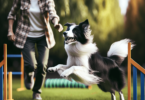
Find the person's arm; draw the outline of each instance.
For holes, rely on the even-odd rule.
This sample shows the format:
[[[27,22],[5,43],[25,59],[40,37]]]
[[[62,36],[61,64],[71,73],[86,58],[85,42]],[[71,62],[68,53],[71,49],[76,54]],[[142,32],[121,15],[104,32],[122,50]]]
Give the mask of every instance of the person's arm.
[[[8,35],[7,35],[9,40],[14,41],[15,40],[15,36],[13,32],[13,24],[15,19],[16,21],[16,14],[20,7],[20,0],[14,0],[13,3],[12,7],[9,13],[7,18],[8,20],[8,26],[9,24],[8,31]]]
[[[54,22],[54,26],[60,33],[63,29],[62,25],[57,22],[59,22],[57,18],[54,18],[52,21],[53,24]]]
[[[14,21],[15,20],[12,19],[8,20],[9,27],[8,28],[8,35],[7,35],[9,40],[14,41],[15,41],[15,36],[13,32],[13,25]]]
[[[64,29],[63,28],[61,24],[59,24],[60,19],[58,15],[56,14],[55,5],[53,0],[48,0],[48,5],[49,15],[49,19],[57,30],[60,32]]]

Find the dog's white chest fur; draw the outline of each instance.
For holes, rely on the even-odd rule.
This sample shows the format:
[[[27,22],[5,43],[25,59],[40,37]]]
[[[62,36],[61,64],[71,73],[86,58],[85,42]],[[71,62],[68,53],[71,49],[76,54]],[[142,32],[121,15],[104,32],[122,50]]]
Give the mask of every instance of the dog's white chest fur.
[[[89,63],[88,62],[90,55],[96,52],[97,52],[98,48],[97,49],[96,44],[90,43],[86,45],[82,45],[82,44],[78,42],[70,45],[68,45],[66,43],[65,47],[66,53],[67,51],[68,59],[72,59],[70,60],[71,62],[72,63],[77,66],[83,66],[89,69]]]
[[[98,48],[97,48],[95,43],[89,43],[84,45],[78,42],[70,45],[66,44],[65,45],[65,49],[69,57],[70,56],[78,57],[85,56],[89,56],[94,53],[97,52]]]

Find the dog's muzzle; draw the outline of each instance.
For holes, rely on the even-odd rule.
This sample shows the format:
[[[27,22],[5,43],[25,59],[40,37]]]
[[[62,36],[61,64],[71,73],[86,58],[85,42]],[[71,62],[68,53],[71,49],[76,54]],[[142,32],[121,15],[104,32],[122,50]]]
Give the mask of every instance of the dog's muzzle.
[[[65,37],[65,44],[68,44],[76,41],[77,40],[73,37]]]

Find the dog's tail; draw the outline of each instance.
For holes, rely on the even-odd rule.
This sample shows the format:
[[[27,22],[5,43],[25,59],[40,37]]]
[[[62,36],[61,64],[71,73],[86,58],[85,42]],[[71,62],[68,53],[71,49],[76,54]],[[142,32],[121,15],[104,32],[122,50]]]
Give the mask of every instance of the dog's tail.
[[[107,54],[108,57],[114,60],[115,60],[115,61],[118,65],[122,65],[121,64],[127,56],[128,54],[128,43],[131,42],[131,48],[132,50],[135,45],[130,39],[124,39],[113,43],[110,48]]]

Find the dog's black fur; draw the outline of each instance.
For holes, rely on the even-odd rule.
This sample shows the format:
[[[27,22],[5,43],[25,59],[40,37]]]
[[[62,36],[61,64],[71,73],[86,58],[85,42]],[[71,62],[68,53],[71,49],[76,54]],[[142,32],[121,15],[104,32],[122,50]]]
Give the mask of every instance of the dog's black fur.
[[[95,73],[95,74],[103,79],[103,82],[101,82],[98,84],[99,88],[103,90],[104,92],[108,92],[115,93],[115,90],[119,92],[121,92],[121,91],[125,85],[125,77],[124,72],[120,69],[118,64],[115,62],[119,59],[111,59],[111,57],[107,58],[108,57],[102,57],[97,51],[97,53],[92,55],[89,60],[90,65],[93,70],[96,70],[100,72]]]

